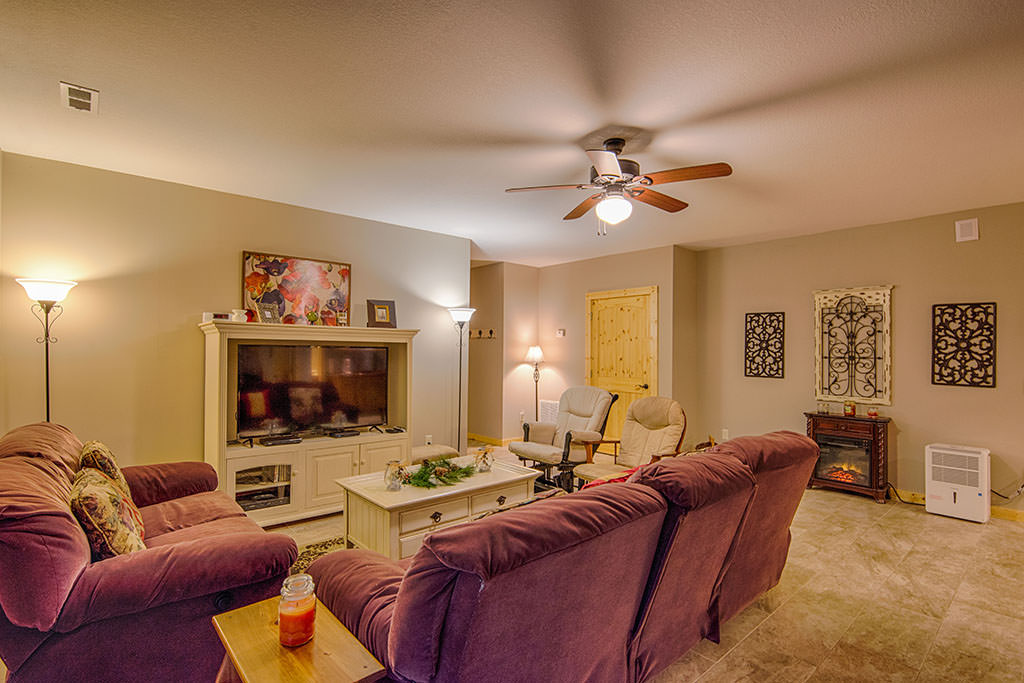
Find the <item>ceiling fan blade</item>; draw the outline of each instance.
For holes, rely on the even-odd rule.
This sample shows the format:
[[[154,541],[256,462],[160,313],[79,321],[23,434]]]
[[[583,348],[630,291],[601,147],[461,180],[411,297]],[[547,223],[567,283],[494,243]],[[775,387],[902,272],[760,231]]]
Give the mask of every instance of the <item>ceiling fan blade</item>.
[[[589,197],[578,205],[563,218],[563,220],[570,220],[578,218],[584,215],[604,197],[604,193],[598,193]]]
[[[614,152],[602,150],[587,150],[586,152],[599,177],[622,178],[621,170],[617,156]]]
[[[644,178],[649,179],[650,183],[640,180],[643,185],[652,185],[682,181],[727,176],[732,173],[732,168],[726,163],[715,163],[660,171],[642,174]]]
[[[677,212],[687,207],[687,203],[651,189],[641,188],[629,190],[630,197],[636,200],[650,205],[668,212]]]
[[[536,186],[509,188],[504,191],[508,192],[515,192],[539,190],[570,189],[593,189],[595,186],[587,184],[576,184],[572,185],[558,185]]]

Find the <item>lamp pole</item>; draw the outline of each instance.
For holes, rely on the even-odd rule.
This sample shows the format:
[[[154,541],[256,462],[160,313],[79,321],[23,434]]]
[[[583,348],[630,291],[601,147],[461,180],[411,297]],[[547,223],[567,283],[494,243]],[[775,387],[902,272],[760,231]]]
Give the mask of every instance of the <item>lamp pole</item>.
[[[533,376],[535,387],[535,421],[539,421],[539,363],[543,361],[543,353],[540,346],[529,346],[526,356],[526,362],[533,364],[534,371]]]
[[[17,282],[22,285],[28,295],[34,302],[31,308],[32,313],[43,325],[44,334],[35,341],[44,345],[45,407],[45,421],[50,422],[50,378],[49,345],[58,341],[51,333],[52,324],[58,319],[63,312],[63,308],[59,303],[77,283],[73,281],[17,278]]]
[[[476,308],[463,308],[452,308],[448,309],[453,321],[458,326],[459,340],[459,361],[458,384],[457,390],[458,398],[457,423],[457,450],[460,456],[462,454],[461,445],[461,415],[463,348],[463,336],[465,324],[470,320]]]

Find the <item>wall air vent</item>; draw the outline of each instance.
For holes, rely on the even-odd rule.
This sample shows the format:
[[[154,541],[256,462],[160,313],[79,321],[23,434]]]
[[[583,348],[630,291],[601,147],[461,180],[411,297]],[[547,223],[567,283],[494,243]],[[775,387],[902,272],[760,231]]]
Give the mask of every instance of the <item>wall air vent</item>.
[[[60,89],[61,105],[69,109],[89,113],[94,113],[98,110],[99,95],[99,91],[97,90],[64,82],[59,82]]]
[[[955,236],[956,242],[973,241],[979,239],[979,229],[977,217],[971,219],[959,220],[955,222]]]

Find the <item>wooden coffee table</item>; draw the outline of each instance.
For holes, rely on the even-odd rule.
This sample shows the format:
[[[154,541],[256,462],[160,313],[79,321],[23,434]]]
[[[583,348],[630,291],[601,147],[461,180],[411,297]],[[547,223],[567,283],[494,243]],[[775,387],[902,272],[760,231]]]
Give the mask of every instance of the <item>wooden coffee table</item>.
[[[334,480],[346,491],[345,515],[347,544],[351,547],[373,550],[395,560],[410,557],[416,553],[426,535],[443,528],[468,521],[481,513],[533,497],[534,480],[540,475],[539,471],[509,462],[495,461],[490,472],[479,472],[453,485],[428,489],[405,485],[398,491],[386,491],[383,471]],[[473,456],[463,456],[452,461],[460,465],[472,464]]]
[[[212,617],[213,623],[240,678],[247,683],[342,682],[346,681],[365,682],[376,681],[386,676],[384,667],[334,616],[324,605],[317,600],[314,638],[304,645],[292,648],[281,646],[278,639],[277,615],[280,598],[274,597]]]

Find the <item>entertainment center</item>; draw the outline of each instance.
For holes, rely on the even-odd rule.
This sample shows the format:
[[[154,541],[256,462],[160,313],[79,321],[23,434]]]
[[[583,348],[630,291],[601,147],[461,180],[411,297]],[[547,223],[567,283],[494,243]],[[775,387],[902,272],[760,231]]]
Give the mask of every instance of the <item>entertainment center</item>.
[[[344,510],[345,493],[333,480],[383,470],[388,460],[408,462],[410,453],[411,375],[412,340],[418,330],[274,324],[215,320],[199,324],[205,338],[204,457],[217,470],[222,490],[235,499],[257,523],[266,526]]]

